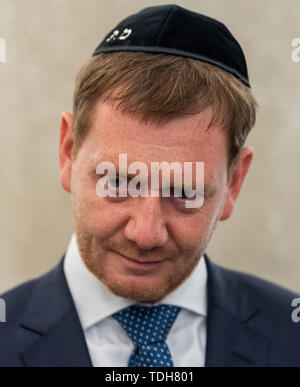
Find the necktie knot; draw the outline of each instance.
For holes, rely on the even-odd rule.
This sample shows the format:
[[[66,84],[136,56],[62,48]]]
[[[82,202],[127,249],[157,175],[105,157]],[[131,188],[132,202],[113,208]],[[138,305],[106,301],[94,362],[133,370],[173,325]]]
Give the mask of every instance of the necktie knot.
[[[133,305],[118,312],[112,315],[116,319],[126,332],[134,344],[135,349],[129,361],[129,366],[169,366],[173,365],[170,353],[167,345],[165,341],[172,326],[180,310],[179,307],[168,305],[160,305],[151,307],[138,305]]]

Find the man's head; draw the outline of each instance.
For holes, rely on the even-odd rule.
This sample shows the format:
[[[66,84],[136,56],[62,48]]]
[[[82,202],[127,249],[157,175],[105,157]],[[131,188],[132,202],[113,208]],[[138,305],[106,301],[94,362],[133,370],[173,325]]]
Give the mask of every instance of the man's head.
[[[83,68],[78,75],[74,98],[73,115],[64,112],[61,122],[60,156],[61,182],[64,189],[71,193],[76,236],[81,255],[88,268],[98,278],[115,294],[139,301],[157,301],[176,288],[190,275],[206,248],[218,221],[228,219],[230,215],[253,157],[253,149],[243,146],[246,138],[255,121],[256,102],[249,88],[235,76],[214,65],[189,58],[171,55],[135,52],[118,52],[114,53],[102,53],[92,58]],[[100,198],[95,191],[98,177],[95,170],[100,162],[107,161],[117,165],[118,155],[126,152],[129,162],[141,161],[150,168],[151,162],[204,162],[205,170],[204,204],[201,208],[187,209],[183,198],[172,197]],[[134,262],[124,256],[141,263]]]

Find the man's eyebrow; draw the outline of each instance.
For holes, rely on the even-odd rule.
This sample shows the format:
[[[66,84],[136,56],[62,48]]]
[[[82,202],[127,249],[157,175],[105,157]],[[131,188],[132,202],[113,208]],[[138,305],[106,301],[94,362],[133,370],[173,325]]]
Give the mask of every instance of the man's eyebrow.
[[[120,176],[129,178],[130,179],[131,179],[137,176],[139,174],[135,174],[129,173],[128,172],[124,174],[125,173],[120,174],[119,168],[120,167],[116,166],[115,167],[116,176]],[[107,173],[97,173],[98,176],[103,176],[107,175]],[[105,170],[107,170],[106,168]],[[96,171],[96,168],[95,169]]]

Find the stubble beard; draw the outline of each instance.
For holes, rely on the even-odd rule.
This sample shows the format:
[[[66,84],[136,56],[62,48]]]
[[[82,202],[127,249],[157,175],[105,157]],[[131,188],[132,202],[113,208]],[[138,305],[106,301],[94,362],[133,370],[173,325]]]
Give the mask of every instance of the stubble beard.
[[[73,223],[80,255],[87,269],[100,281],[107,287],[107,289],[117,296],[141,302],[145,302],[154,303],[159,301],[177,288],[190,277],[199,262],[202,255],[206,247],[200,246],[197,250],[192,259],[188,259],[184,262],[181,258],[177,263],[173,271],[165,274],[160,280],[146,281],[144,276],[130,280],[128,278],[123,280],[110,278],[107,274],[104,262],[107,264],[107,255],[110,250],[110,244],[106,242],[103,246],[97,242],[97,237],[84,230],[81,224],[80,217],[76,211],[76,207],[73,202]]]

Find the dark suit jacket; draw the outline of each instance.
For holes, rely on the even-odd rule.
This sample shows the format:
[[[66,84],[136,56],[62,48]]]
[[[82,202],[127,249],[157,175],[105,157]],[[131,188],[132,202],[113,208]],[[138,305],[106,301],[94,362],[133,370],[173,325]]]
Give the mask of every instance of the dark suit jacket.
[[[293,299],[299,296],[285,289],[253,276],[226,269],[213,263],[205,255],[208,271],[208,304],[206,366],[300,366],[300,324],[294,323],[291,318],[292,309],[291,304]],[[7,314],[5,323],[0,323],[0,366],[34,367],[45,366],[92,366],[82,328],[64,275],[62,259],[58,266],[44,276],[26,283],[1,296],[6,302]]]

